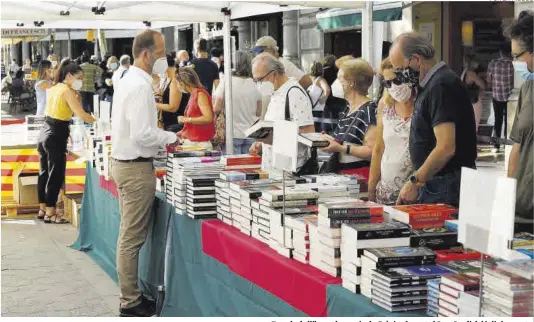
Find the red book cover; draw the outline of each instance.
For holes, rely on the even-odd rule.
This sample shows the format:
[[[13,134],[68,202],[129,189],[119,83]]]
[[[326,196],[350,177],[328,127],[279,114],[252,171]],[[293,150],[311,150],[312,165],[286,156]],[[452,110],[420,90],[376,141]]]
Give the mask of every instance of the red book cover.
[[[444,221],[457,219],[458,209],[445,204],[426,204],[422,205],[416,204],[418,205],[407,205],[390,207],[388,211],[393,219],[412,225],[417,224],[431,223],[435,225],[438,222],[443,222],[442,226],[444,225]]]
[[[434,221],[432,222],[413,223],[408,224],[414,229],[435,228],[439,228],[444,227],[445,223],[445,221]]]
[[[458,274],[456,275],[451,275],[443,276],[441,280],[441,284],[452,288],[461,291],[465,291],[478,290],[480,285],[480,280],[478,278],[464,274]]]
[[[253,155],[236,155],[234,156],[226,156],[222,158],[221,159],[221,163],[225,164],[227,166],[251,165],[261,165],[261,156]]]
[[[463,260],[477,260],[481,258],[481,254],[473,250],[461,248],[455,248],[447,250],[436,250],[435,252],[437,256],[436,262],[456,261]]]

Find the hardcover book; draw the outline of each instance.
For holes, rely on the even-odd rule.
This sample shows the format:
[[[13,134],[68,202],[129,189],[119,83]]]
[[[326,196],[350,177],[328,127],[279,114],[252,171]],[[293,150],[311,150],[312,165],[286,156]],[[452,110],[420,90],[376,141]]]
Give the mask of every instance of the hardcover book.
[[[333,218],[344,218],[348,216],[362,215],[381,216],[383,215],[383,206],[377,204],[372,202],[350,199],[345,200],[347,201],[326,202],[319,205],[319,215],[324,217]]]
[[[440,222],[443,227],[446,220],[452,220],[457,219],[458,209],[444,204],[427,204],[421,205],[417,204],[415,205],[406,205],[387,207],[387,211],[392,219],[412,225],[424,225],[428,223],[435,227],[436,222]]]
[[[273,130],[273,122],[269,121],[265,121],[259,120],[257,122],[253,124],[250,128],[245,131],[245,134],[247,138],[261,139],[265,138],[271,134]]]
[[[433,251],[427,248],[423,247],[394,247],[392,248],[384,248],[368,249],[364,251],[364,255],[368,257],[379,264],[389,263],[397,261],[408,260],[413,260],[415,266],[417,262],[422,262],[435,261],[436,256]]]
[[[343,223],[342,228],[342,235],[345,240],[349,239],[356,240],[376,239],[399,238],[410,237],[410,227],[402,223],[361,223],[359,224],[342,222],[345,220],[338,220],[332,219],[331,222],[337,222],[339,221]],[[376,217],[383,219],[383,217]]]
[[[300,133],[298,138],[298,142],[303,144],[309,147],[327,147],[329,144],[329,142],[327,138],[328,137],[321,133]]]
[[[315,191],[307,189],[299,189],[298,185],[293,188],[286,189],[284,195],[284,191],[279,189],[275,190],[266,191],[261,195],[261,199],[272,202],[279,201],[283,201],[285,196],[286,201],[296,200],[311,199],[315,199],[319,198],[319,193]]]
[[[458,235],[457,231],[451,229],[446,227],[440,227],[438,228],[431,228],[415,229],[412,231],[411,242],[411,247],[427,247],[433,250],[441,250],[450,248],[458,245],[458,240],[457,242]]]
[[[467,260],[476,260],[481,258],[481,254],[478,252],[470,249],[466,249],[462,247],[458,247],[445,250],[436,250],[435,252],[437,256],[436,262],[458,261]]]

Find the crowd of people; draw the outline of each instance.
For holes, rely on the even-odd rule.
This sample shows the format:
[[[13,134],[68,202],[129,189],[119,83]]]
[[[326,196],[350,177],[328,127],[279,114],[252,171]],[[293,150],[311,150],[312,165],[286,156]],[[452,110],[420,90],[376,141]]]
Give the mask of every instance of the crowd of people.
[[[308,74],[280,55],[276,40],[269,36],[260,38],[251,51],[236,51],[232,71],[224,71],[224,55],[218,47],[209,49],[206,39],[195,40],[192,59],[185,50],[167,54],[163,34],[147,28],[135,37],[132,50],[133,65],[128,55],[117,57],[108,55],[100,62],[86,53],[74,60],[64,59],[58,64],[58,57],[53,55],[39,62],[37,89],[38,113],[47,116],[39,141],[40,171],[38,184],[40,207],[39,218],[50,223],[65,223],[55,206],[64,181],[66,161],[65,154],[69,130],[69,122],[74,114],[89,124],[93,124],[93,94],[112,103],[112,130],[111,173],[119,192],[121,222],[117,250],[117,266],[120,290],[120,311],[122,316],[150,316],[155,310],[154,303],[141,294],[137,285],[139,251],[147,236],[156,181],[152,161],[161,146],[168,144],[198,145],[209,150],[233,145],[234,153],[256,153],[267,159],[271,159],[272,135],[258,142],[246,138],[245,131],[257,120],[289,120],[298,124],[301,133],[323,132],[330,145],[321,150],[331,156],[320,168],[316,150],[299,144],[297,166],[299,174],[326,172],[358,173],[369,177],[369,199],[386,205],[416,203],[446,203],[458,207],[461,167],[476,168],[477,128],[480,118],[480,101],[487,82],[492,84],[497,136],[500,134],[515,70],[524,80],[510,138],[514,141],[507,175],[517,179],[516,230],[533,232],[532,166],[534,57],[533,38],[533,14],[525,11],[507,29],[512,51],[503,46],[500,58],[491,62],[485,80],[477,75],[475,58],[467,55],[463,75],[457,75],[443,62],[436,59],[435,50],[427,39],[414,33],[401,34],[392,44],[388,55],[376,73],[365,59],[349,56],[338,58],[328,54],[322,62],[314,62]],[[232,92],[233,142],[225,142],[225,86],[222,75],[231,72]],[[369,91],[377,74],[384,90],[376,97],[371,97]],[[314,122],[314,114],[339,120],[333,124]],[[12,64],[8,70],[17,73],[22,72]]]

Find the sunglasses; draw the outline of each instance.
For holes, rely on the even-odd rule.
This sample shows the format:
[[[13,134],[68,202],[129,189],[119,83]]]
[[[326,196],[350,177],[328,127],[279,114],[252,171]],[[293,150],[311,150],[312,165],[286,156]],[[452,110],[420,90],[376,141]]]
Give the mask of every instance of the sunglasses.
[[[395,79],[387,80],[383,80],[382,82],[385,88],[391,88],[392,84],[398,85],[397,86],[402,84],[402,82],[397,76]]]

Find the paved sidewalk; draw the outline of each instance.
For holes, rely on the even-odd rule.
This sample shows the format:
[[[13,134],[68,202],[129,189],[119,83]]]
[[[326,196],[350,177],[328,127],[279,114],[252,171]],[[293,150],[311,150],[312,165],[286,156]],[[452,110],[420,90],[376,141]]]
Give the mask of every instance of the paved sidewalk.
[[[1,229],[1,316],[47,316],[51,317],[62,316],[118,316],[119,301],[118,297],[119,291],[116,285],[91,258],[84,253],[71,249],[67,247],[77,238],[77,230],[69,224],[59,225],[45,224],[36,220],[7,220],[2,220]]]

